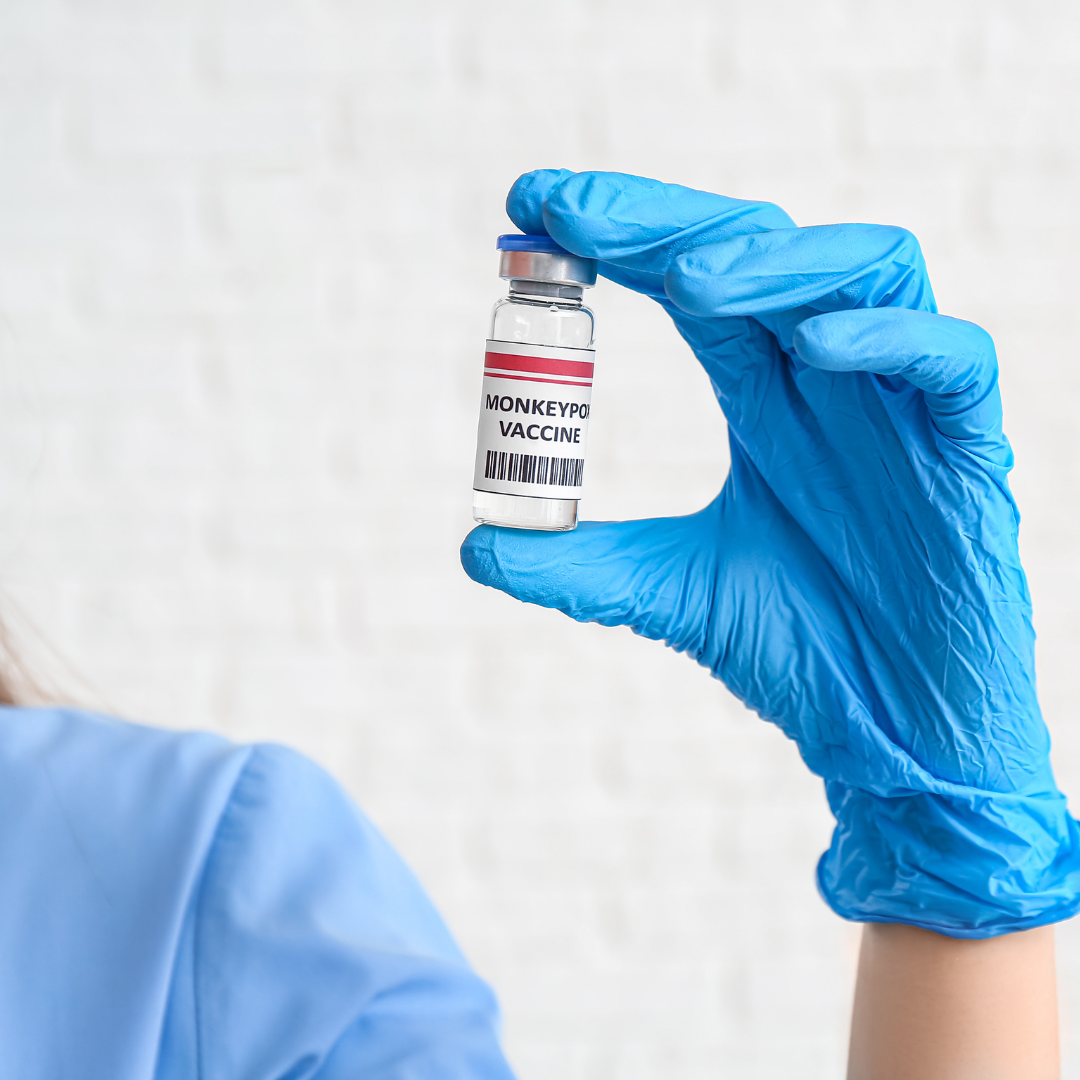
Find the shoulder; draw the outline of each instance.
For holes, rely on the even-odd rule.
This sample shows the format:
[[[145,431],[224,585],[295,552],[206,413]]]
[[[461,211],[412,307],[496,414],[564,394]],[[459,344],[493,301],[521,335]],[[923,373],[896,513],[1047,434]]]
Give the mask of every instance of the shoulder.
[[[21,807],[20,819],[24,835],[28,826],[69,833],[88,857],[116,867],[126,859],[117,839],[142,837],[173,849],[188,842],[202,847],[207,843],[251,752],[213,734],[166,731],[69,708],[0,708],[0,713],[0,809]],[[141,863],[149,852],[137,844],[127,851]],[[11,836],[9,831],[0,829],[0,843]]]
[[[194,909],[190,985],[197,990],[172,995],[176,1002],[199,1000],[198,1041],[209,1060],[231,1062],[237,1074],[256,1075],[258,1062],[273,1060],[265,1075],[292,1075],[305,1053],[335,1061],[331,1073],[383,1078],[463,1076],[486,1080],[513,1080],[499,1046],[497,1004],[489,988],[472,970],[419,882],[393,848],[335,781],[318,766],[283,746],[254,746],[220,822]]]
[[[158,1025],[177,937],[221,819],[251,751],[215,736],[162,731],[70,709],[0,709],[0,942],[6,974],[0,972],[0,1056],[6,1075],[152,1075],[153,1049],[144,1039]],[[54,1033],[46,1048],[40,1044],[41,1031]],[[139,1058],[134,1074],[119,1065]]]
[[[397,852],[334,778],[321,767],[295,751],[277,744],[253,745],[219,823],[203,886],[204,918],[229,912],[233,925],[243,910],[253,920],[258,912],[274,920],[301,893],[306,901],[303,919],[313,926],[334,925],[344,938],[356,934],[364,938],[385,934],[386,943],[399,941],[402,929],[407,928],[408,947],[456,964],[464,962],[450,934],[419,883]]]
[[[201,1068],[248,1075],[291,1075],[315,1054],[356,1075],[510,1077],[498,1043],[497,1007],[489,989],[470,969],[422,888],[385,839],[326,771],[294,751],[277,745],[237,746],[215,735],[163,731],[74,710],[0,708],[0,951],[9,975],[0,974],[0,1063],[15,1075],[187,1076]],[[46,1029],[55,1035],[43,1049],[39,1035]]]
[[[69,761],[92,762],[106,760],[126,769],[141,768],[157,771],[163,780],[174,776],[180,783],[198,773],[221,765],[243,749],[212,733],[171,731],[120,720],[80,709],[64,707],[38,707],[32,708],[0,706],[0,771],[64,767]],[[111,770],[100,779],[116,779]]]

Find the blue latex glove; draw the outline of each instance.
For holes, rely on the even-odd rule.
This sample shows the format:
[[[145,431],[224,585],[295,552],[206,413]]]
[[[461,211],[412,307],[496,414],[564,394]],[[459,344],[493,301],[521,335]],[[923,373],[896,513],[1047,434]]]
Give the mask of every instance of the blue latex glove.
[[[508,214],[525,233],[545,232],[574,253],[599,259],[600,274],[660,302],[707,371],[728,423],[731,470],[719,497],[701,512],[682,518],[583,524],[573,533],[536,533],[482,526],[468,536],[461,557],[469,576],[524,600],[561,610],[576,619],[624,626],[690,654],[755,711],[795,740],[807,765],[823,779],[838,827],[817,871],[820,890],[835,911],[848,919],[910,923],[958,937],[985,937],[1064,919],[1080,906],[1080,843],[1049,766],[1049,741],[1036,697],[1029,595],[1017,548],[1018,514],[1006,480],[1013,456],[1003,432],[994,343],[979,326],[938,315],[918,243],[899,227],[848,224],[798,229],[780,209],[620,174],[539,171],[520,177],[508,197]]]
[[[297,754],[277,746],[237,746],[213,735],[158,731],[69,710],[0,708],[0,1067],[0,1077],[154,1080],[514,1080],[500,1049],[495,997],[469,967],[421,887],[390,846],[326,773]]]

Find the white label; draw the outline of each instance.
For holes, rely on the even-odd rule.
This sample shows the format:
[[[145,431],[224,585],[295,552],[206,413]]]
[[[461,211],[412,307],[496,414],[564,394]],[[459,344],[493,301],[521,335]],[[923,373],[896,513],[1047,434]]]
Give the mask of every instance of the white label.
[[[488,340],[486,350],[473,488],[481,491],[556,499],[580,499],[591,398],[594,351]]]

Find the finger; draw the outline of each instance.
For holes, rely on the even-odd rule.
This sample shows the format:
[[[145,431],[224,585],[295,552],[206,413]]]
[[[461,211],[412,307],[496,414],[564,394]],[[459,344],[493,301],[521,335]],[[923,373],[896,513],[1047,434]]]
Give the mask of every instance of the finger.
[[[909,231],[893,226],[845,224],[769,231],[734,237],[683,253],[670,265],[664,282],[667,294],[677,307],[695,316],[770,316],[801,309],[800,319],[814,313],[872,307],[898,307],[935,312],[936,308],[919,243]]]
[[[565,175],[565,171],[544,170],[523,175],[514,185],[507,200],[507,212],[520,228],[535,229],[538,224],[556,241],[574,253],[600,260],[599,273],[621,284],[666,302],[663,278],[673,260],[682,252],[739,234],[792,226],[791,218],[773,204],[739,200],[622,173],[588,172]]]
[[[543,208],[544,202],[551,190],[561,182],[574,175],[573,171],[565,169],[540,169],[521,175],[512,186],[506,199],[506,212],[515,225],[526,235],[543,235],[548,232],[543,219]]]
[[[461,549],[461,563],[470,577],[526,602],[559,610],[577,620],[629,626],[637,633],[685,648],[687,644],[671,640],[682,626],[703,626],[707,612],[693,610],[696,604],[704,605],[709,589],[690,589],[690,568],[705,566],[706,538],[716,533],[702,518],[717,513],[712,507],[689,517],[619,522],[583,522],[573,532],[553,533],[480,526],[468,535]]]
[[[928,411],[939,431],[979,456],[1007,469],[1012,465],[1011,451],[1003,434],[997,360],[993,340],[987,332],[973,323],[931,313],[891,309],[836,312],[820,315],[802,322],[795,331],[793,345],[797,356],[810,366],[832,371],[864,371],[903,378],[923,391]]]

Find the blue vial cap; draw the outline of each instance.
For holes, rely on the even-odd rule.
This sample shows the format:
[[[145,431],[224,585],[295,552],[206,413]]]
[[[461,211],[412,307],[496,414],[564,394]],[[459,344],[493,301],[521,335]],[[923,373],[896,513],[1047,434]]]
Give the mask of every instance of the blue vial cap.
[[[595,286],[597,274],[597,260],[573,255],[546,235],[506,234],[498,237],[497,248],[500,252],[500,277],[513,281],[535,281],[574,287],[579,289]]]
[[[497,250],[538,252],[568,255],[572,254],[546,235],[538,234],[503,234],[498,237],[496,246]]]

